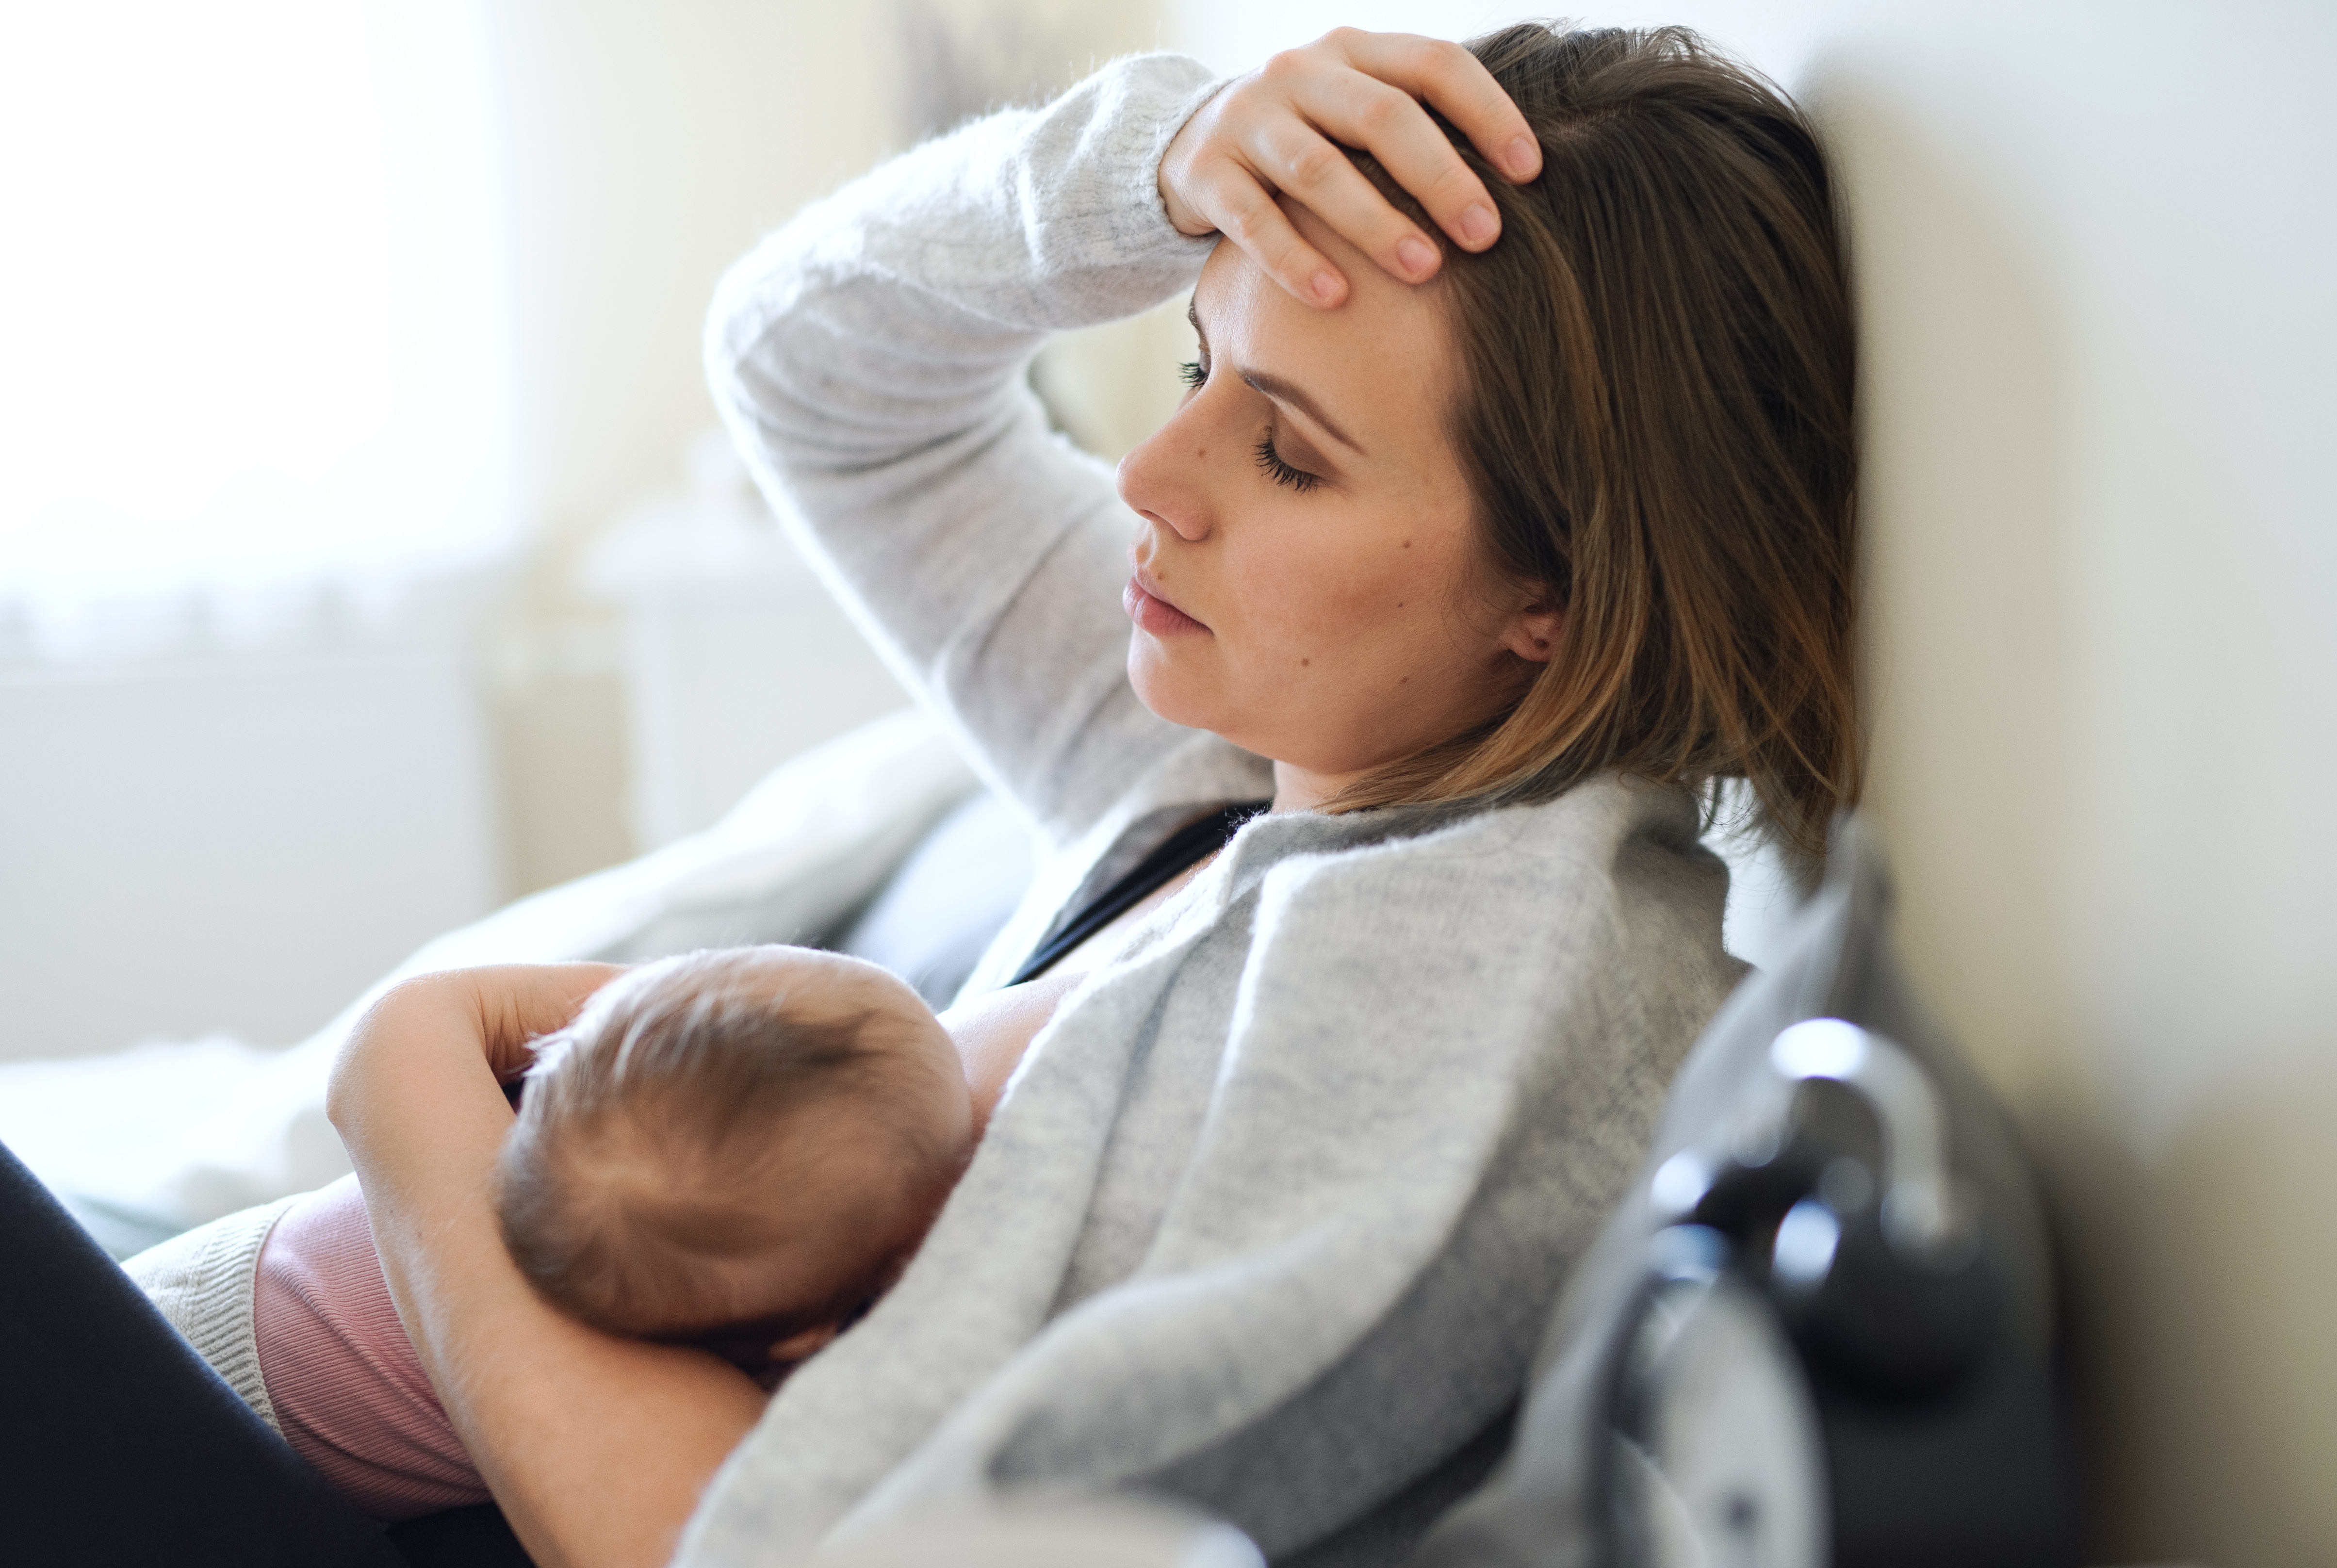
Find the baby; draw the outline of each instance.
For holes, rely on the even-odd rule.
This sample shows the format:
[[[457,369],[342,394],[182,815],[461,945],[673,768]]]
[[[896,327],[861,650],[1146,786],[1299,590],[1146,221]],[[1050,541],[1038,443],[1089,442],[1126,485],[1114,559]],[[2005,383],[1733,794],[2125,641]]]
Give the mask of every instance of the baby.
[[[970,1044],[964,1057],[943,1024],[907,985],[872,964],[803,948],[763,947],[698,954],[635,968],[597,992],[570,1025],[543,1041],[523,1080],[498,1170],[494,1201],[511,1257],[546,1301],[608,1332],[709,1350],[770,1387],[863,1313],[904,1269],[965,1166],[1012,1063]],[[255,1327],[262,1383],[290,1446],[361,1508],[387,1520],[485,1500],[487,1493],[430,1387],[388,1298],[354,1177],[294,1205],[267,1240],[256,1283]]]

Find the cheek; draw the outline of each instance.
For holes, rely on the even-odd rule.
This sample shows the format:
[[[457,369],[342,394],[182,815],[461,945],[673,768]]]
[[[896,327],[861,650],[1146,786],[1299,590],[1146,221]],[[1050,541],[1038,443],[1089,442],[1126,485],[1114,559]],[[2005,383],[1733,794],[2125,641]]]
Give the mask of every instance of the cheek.
[[[1253,556],[1239,562],[1234,576],[1253,651],[1312,671],[1325,663],[1350,669],[1400,663],[1432,652],[1456,601],[1452,589],[1456,553],[1451,529],[1439,523],[1397,520],[1292,531],[1264,540]]]

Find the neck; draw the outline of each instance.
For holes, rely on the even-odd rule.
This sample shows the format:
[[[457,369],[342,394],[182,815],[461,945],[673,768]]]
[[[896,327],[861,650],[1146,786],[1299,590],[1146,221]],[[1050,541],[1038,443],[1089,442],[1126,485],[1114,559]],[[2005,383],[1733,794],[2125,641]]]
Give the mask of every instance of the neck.
[[[1358,773],[1335,774],[1313,771],[1277,760],[1274,765],[1276,790],[1270,809],[1276,813],[1315,810],[1362,776]]]

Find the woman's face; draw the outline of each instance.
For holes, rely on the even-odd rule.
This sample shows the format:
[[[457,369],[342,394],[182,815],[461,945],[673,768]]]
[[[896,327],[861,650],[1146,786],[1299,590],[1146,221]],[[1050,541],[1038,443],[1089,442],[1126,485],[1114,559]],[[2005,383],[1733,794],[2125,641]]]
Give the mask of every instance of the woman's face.
[[[1311,804],[1364,769],[1408,756],[1491,717],[1513,701],[1556,636],[1556,621],[1481,564],[1468,489],[1444,430],[1458,369],[1439,289],[1390,279],[1302,208],[1288,208],[1307,240],[1333,256],[1353,284],[1347,303],[1325,311],[1295,301],[1234,245],[1217,247],[1192,299],[1201,346],[1195,387],[1172,419],[1120,465],[1120,494],[1141,519],[1125,603],[1135,625],[1128,667],[1137,692],[1153,711],[1276,760],[1286,804]]]

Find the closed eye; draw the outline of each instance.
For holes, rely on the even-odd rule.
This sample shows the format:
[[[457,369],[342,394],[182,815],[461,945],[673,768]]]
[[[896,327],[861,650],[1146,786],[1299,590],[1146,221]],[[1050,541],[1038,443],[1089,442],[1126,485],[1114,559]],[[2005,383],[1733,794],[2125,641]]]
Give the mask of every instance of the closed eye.
[[[1321,482],[1318,475],[1296,467],[1283,458],[1274,446],[1273,432],[1270,426],[1260,437],[1254,450],[1255,461],[1278,485],[1286,485],[1303,495]]]
[[[1198,359],[1182,362],[1178,367],[1179,377],[1187,387],[1198,388],[1206,383],[1208,374],[1207,367]]]

